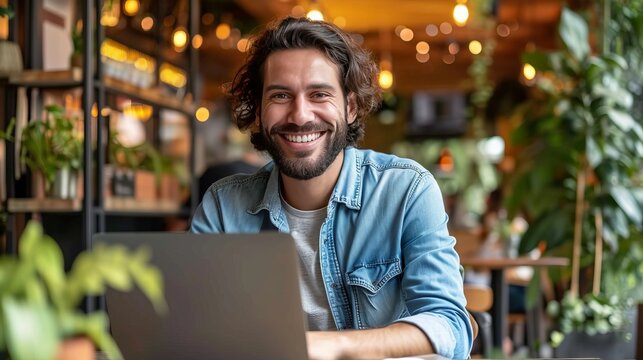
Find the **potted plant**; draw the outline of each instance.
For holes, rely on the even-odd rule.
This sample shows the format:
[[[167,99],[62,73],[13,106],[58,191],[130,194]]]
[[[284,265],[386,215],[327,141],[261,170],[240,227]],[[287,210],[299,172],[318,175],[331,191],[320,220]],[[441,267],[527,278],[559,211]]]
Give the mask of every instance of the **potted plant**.
[[[45,108],[45,119],[31,121],[22,131],[21,161],[29,166],[34,173],[41,173],[44,178],[45,195],[60,198],[76,198],[78,173],[82,167],[83,153],[83,145],[82,140],[75,128],[75,121],[65,116],[63,108],[57,105],[50,105]]]
[[[163,170],[163,162],[161,156],[152,145],[146,142],[133,146],[126,146],[119,141],[117,132],[111,131],[109,139],[109,158],[113,173],[109,175],[111,178],[111,194],[118,196],[133,197],[139,200],[155,200],[157,197],[157,189],[160,184]]]
[[[550,272],[557,285],[561,301],[550,304],[551,313],[558,315],[559,331],[553,334],[554,345],[560,344],[564,333],[604,334],[622,330],[627,323],[624,311],[643,278],[642,269],[636,266],[628,285],[617,289],[602,280],[602,276],[614,276],[614,271],[623,271],[619,266],[603,267],[618,259],[624,265],[641,252],[640,233],[643,227],[643,177],[641,173],[643,166],[643,127],[630,115],[633,102],[633,93],[626,85],[628,80],[625,75],[628,65],[622,57],[606,49],[600,54],[592,54],[588,26],[582,17],[568,9],[563,9],[559,29],[563,50],[548,52],[525,53],[524,61],[534,66],[541,75],[536,82],[538,93],[518,112],[523,121],[513,134],[513,139],[521,148],[509,185],[510,193],[507,204],[510,213],[523,213],[531,223],[520,244],[520,252],[526,253],[537,247],[544,248],[548,254],[571,257],[572,269]],[[577,350],[587,349],[587,344],[571,346]]]
[[[90,251],[79,254],[69,272],[65,274],[62,253],[56,242],[43,233],[41,225],[35,221],[29,221],[19,242],[19,255],[15,257],[4,255],[0,259],[0,352],[5,351],[12,360],[50,360],[69,351],[70,344],[78,344],[89,349],[90,359],[95,357],[94,345],[112,359],[122,359],[120,351],[108,331],[108,317],[101,311],[86,313],[79,310],[79,305],[85,296],[102,296],[108,286],[121,291],[129,291],[136,284],[152,303],[157,312],[163,313],[167,309],[163,294],[162,277],[158,269],[149,264],[150,252],[144,248],[131,252],[121,246],[97,246]]]
[[[4,39],[0,39],[0,77],[6,77],[13,73],[22,71],[23,67],[22,57],[20,48],[17,43]],[[7,6],[0,6],[0,18],[3,17],[12,18],[14,14],[11,8]]]

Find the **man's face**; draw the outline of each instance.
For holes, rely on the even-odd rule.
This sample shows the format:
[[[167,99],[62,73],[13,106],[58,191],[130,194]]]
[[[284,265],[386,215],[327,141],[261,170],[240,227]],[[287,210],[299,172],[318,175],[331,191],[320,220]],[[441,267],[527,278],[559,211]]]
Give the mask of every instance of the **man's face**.
[[[264,83],[260,118],[262,135],[266,137],[269,152],[283,174],[293,178],[305,180],[321,176],[347,145],[346,136],[348,123],[354,121],[353,108],[349,103],[347,116],[347,108],[339,77],[339,69],[320,51],[313,49],[294,49],[275,52],[267,58],[264,70]]]

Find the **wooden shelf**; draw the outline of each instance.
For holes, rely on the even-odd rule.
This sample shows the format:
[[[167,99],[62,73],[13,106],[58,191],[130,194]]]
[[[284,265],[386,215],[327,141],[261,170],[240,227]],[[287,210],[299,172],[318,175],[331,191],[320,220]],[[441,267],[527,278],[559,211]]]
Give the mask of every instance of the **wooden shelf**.
[[[137,200],[133,198],[121,197],[110,197],[105,199],[104,204],[104,208],[107,213],[142,213],[165,214],[175,214],[181,211],[181,203],[179,202],[167,200]]]
[[[105,199],[105,204],[104,208],[107,213],[150,214],[176,214],[181,212],[181,202],[166,200],[157,200],[143,201],[132,198],[126,198],[112,197]],[[31,198],[13,198],[8,200],[8,211],[14,213],[27,213],[32,212],[41,213],[50,213],[77,212],[82,211],[82,199]]]
[[[12,74],[9,78],[9,84],[13,85],[22,86],[47,88],[48,87],[74,87],[82,85],[82,69],[78,68],[74,68],[67,70],[52,71],[36,70],[26,70],[20,73]]]
[[[13,198],[8,200],[8,208],[9,212],[19,213],[24,212],[43,212],[47,213],[52,212],[77,212],[82,210],[82,199],[67,199],[45,198]]]
[[[111,77],[105,77],[104,80],[105,89],[110,92],[126,96],[149,104],[171,109],[181,112],[190,116],[194,113],[194,107],[192,103],[188,101],[181,100],[177,98],[163,94],[158,88],[143,89],[133,85]]]
[[[153,105],[178,111],[191,116],[194,112],[194,107],[191,102],[182,100],[162,93],[160,89],[156,88],[144,89],[120,80],[111,77],[105,76],[103,82],[106,90],[110,92],[133,98],[133,99]],[[35,70],[27,70],[10,76],[8,81],[10,85],[45,88],[65,88],[81,86],[83,78],[82,69],[78,68],[73,68],[68,70],[51,71]]]

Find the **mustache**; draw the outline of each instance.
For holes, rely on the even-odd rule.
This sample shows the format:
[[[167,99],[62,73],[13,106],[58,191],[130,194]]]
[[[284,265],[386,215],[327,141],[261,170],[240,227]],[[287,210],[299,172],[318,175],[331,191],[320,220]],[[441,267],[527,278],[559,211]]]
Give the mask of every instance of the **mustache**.
[[[301,126],[293,123],[288,123],[281,125],[277,125],[273,127],[270,131],[270,135],[275,135],[281,133],[302,133],[319,132],[330,131],[334,129],[330,124],[322,123],[318,123],[308,122]]]

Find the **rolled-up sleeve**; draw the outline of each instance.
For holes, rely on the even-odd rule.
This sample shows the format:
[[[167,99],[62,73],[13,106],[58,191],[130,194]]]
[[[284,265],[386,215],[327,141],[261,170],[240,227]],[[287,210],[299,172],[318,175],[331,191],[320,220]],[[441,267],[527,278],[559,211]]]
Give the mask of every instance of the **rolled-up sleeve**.
[[[473,330],[465,307],[466,303],[463,291],[463,281],[460,271],[459,258],[454,248],[455,239],[449,235],[447,227],[448,216],[445,211],[441,193],[437,183],[431,174],[427,172],[419,176],[409,194],[405,215],[402,244],[404,267],[402,282],[402,290],[410,316],[397,320],[415,325],[423,331],[429,339],[436,353],[445,357],[459,359],[467,358],[471,350],[473,339]]]

